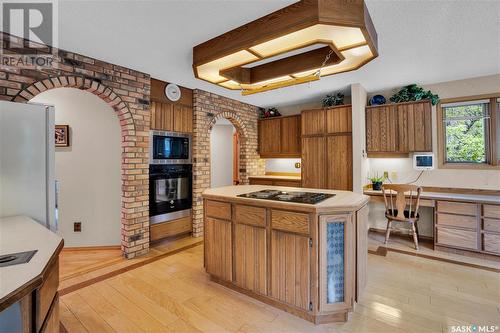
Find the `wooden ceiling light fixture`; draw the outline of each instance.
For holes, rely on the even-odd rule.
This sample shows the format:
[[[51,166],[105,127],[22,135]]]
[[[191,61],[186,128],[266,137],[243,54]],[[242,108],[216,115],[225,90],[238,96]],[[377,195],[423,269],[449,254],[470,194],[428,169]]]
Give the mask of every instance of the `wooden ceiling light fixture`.
[[[198,45],[193,48],[193,69],[196,77],[232,90],[242,90],[242,94],[246,95],[278,88],[317,80],[321,77],[357,69],[378,56],[377,45],[377,35],[366,6],[363,0],[302,0]]]

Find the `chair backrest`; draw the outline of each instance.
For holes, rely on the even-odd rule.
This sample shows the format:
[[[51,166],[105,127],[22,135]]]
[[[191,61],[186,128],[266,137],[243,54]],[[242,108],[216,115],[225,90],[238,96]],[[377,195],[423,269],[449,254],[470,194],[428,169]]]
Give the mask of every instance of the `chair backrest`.
[[[385,184],[382,186],[382,190],[384,198],[386,212],[390,211],[392,216],[394,214],[394,210],[397,209],[397,216],[394,216],[400,219],[405,219],[404,211],[408,205],[409,207],[409,216],[411,219],[413,211],[413,216],[417,216],[418,211],[420,203],[420,197],[422,190],[422,188],[416,185],[402,184]],[[409,199],[407,201],[406,195]]]

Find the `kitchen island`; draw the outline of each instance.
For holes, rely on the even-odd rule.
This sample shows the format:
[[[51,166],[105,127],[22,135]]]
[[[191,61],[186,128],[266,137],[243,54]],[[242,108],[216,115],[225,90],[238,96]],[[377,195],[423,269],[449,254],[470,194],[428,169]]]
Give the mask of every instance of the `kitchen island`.
[[[351,192],[256,185],[244,185],[209,189],[204,192],[204,265],[212,280],[223,285],[317,324],[338,321],[347,321],[348,315],[361,294],[366,282],[368,196]],[[310,192],[334,195],[314,204],[293,202],[286,196],[295,192]],[[275,195],[273,200],[241,196],[263,190],[286,192],[280,199]]]

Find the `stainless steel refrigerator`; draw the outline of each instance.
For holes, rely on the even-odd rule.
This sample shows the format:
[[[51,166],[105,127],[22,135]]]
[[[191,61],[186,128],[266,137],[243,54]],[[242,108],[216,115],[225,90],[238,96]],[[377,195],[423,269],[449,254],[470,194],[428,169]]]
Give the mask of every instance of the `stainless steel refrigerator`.
[[[55,192],[55,114],[54,107],[38,104],[29,104],[0,101],[0,217],[23,215],[30,217],[53,231],[57,231]]]

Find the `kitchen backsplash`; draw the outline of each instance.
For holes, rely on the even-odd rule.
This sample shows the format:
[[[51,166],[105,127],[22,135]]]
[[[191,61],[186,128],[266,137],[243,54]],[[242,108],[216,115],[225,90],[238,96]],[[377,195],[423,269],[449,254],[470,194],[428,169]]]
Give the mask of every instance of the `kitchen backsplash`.
[[[297,173],[301,173],[301,169],[295,167],[295,163],[301,163],[301,158],[276,158],[274,159],[266,159],[265,168],[265,173],[272,172]]]

